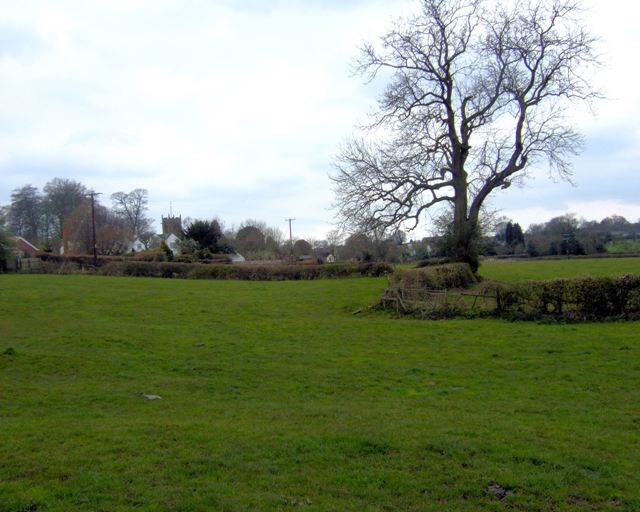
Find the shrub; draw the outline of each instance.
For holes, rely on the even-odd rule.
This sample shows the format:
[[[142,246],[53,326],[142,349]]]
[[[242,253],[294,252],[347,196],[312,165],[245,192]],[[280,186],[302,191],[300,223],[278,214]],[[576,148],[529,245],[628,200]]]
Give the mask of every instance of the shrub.
[[[111,262],[101,267],[99,271],[101,275],[118,276],[151,277],[174,278],[185,278],[191,269],[191,265],[185,263],[163,262],[153,262],[128,260],[124,262]]]
[[[101,275],[110,276],[116,276],[120,277],[125,275],[124,270],[124,264],[119,262],[110,262],[100,267],[99,272]]]
[[[94,267],[94,259],[93,255],[82,254],[66,255],[62,255],[44,252],[40,252],[35,255],[42,261],[49,263],[54,266],[57,265],[65,265],[74,264],[82,268]],[[120,262],[132,259],[130,256],[125,256],[99,255],[97,258],[97,266],[99,267],[107,264],[111,262]]]
[[[462,296],[458,293],[450,293],[449,290],[467,288],[477,281],[468,263],[449,263],[435,266],[428,266],[416,269],[398,270],[389,277],[390,285],[384,292],[378,305],[384,309],[392,309],[399,313],[432,319],[458,316],[464,314],[464,307]]]
[[[112,262],[102,267],[99,272],[104,275],[123,276],[180,278],[201,279],[231,279],[261,281],[304,280],[346,277],[358,275],[365,276],[377,276],[384,275],[393,271],[391,266],[381,263],[355,264],[307,265],[236,265],[218,264],[134,261],[130,260],[125,262]]]
[[[468,287],[475,280],[468,267],[452,264],[415,270],[397,271],[390,279],[390,286],[384,292],[379,304],[383,308],[394,310],[398,313],[416,315],[425,318],[441,318],[460,315],[474,316],[491,314],[505,318],[534,320],[547,318],[576,321],[626,318],[640,319],[640,275],[624,275],[617,277],[583,277],[571,279],[558,279],[543,281],[527,281],[512,283],[485,283],[468,297],[474,297],[472,306],[470,299],[465,302],[465,294],[451,289]],[[475,310],[478,297],[481,305]],[[495,298],[495,310],[492,304]]]
[[[394,273],[393,267],[387,263],[381,262],[363,262],[358,265],[358,271],[361,275],[366,276],[373,277],[377,277]],[[330,269],[330,268],[336,264],[325,266]]]
[[[0,272],[7,270],[7,265],[12,253],[12,249],[14,244],[7,234],[0,230]]]
[[[570,279],[558,279],[546,281],[532,281],[495,285],[496,301],[496,313],[501,316],[524,318],[541,318],[547,316],[572,320],[592,320],[614,318],[634,318],[640,315],[640,276],[624,275],[617,277],[585,277]]]
[[[467,288],[477,281],[468,263],[450,263],[448,264],[429,266],[416,269],[398,270],[390,277],[390,284],[393,286],[400,286],[404,288],[413,288],[437,290],[460,288]]]

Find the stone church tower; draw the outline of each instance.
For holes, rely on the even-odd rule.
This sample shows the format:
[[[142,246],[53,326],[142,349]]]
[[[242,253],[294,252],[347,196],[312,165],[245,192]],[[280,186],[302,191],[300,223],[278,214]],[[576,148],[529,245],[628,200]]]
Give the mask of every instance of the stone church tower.
[[[180,239],[182,236],[182,221],[181,216],[175,217],[171,215],[166,217],[162,216],[162,234],[164,239],[171,234],[173,234]]]

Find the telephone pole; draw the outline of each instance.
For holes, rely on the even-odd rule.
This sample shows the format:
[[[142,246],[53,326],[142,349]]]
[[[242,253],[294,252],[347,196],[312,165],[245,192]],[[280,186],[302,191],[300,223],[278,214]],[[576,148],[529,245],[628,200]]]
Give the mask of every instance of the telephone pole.
[[[91,205],[92,227],[92,231],[93,253],[93,263],[96,268],[97,266],[97,248],[96,237],[95,214],[95,195],[101,195],[101,193],[97,193],[91,190],[87,195],[91,197]]]
[[[293,263],[293,251],[292,230],[292,222],[296,220],[295,218],[289,218],[284,220],[289,223],[290,241],[290,263]]]

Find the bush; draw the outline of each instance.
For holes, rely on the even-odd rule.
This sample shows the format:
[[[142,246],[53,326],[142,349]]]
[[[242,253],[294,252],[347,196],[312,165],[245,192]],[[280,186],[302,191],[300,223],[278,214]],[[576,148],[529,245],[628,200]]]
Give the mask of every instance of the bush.
[[[362,276],[377,277],[382,276],[394,273],[393,267],[387,263],[381,262],[363,262],[358,265],[358,271]],[[330,269],[334,265],[327,265],[326,267]]]
[[[12,254],[13,242],[6,233],[0,230],[0,272],[7,271],[8,262]]]
[[[102,275],[121,276],[153,277],[203,279],[229,279],[263,281],[304,280],[346,277],[358,275],[363,276],[377,276],[384,275],[393,271],[392,267],[383,263],[351,264],[307,265],[238,265],[165,262],[128,261],[124,262],[112,262],[99,269]]]
[[[135,261],[112,262],[100,268],[101,275],[118,276],[148,277],[177,278],[185,278],[190,272],[192,265],[185,263]]]
[[[617,277],[586,277],[570,279],[558,279],[546,281],[531,281],[507,284],[498,284],[495,288],[497,306],[496,311],[498,315],[502,316],[532,319],[536,318],[551,317],[573,320],[593,320],[615,318],[635,318],[640,316],[640,276],[632,275],[624,275]]]
[[[393,286],[400,286],[407,289],[412,288],[440,290],[459,288],[467,288],[477,281],[468,263],[448,263],[448,264],[429,266],[416,269],[398,270],[390,277],[390,284]]]
[[[44,252],[40,252],[35,255],[42,261],[49,263],[53,266],[58,265],[67,265],[74,264],[82,268],[94,267],[94,259],[93,255],[82,254],[74,255],[62,255]],[[97,258],[97,266],[99,267],[107,264],[111,262],[120,262],[132,259],[130,256],[111,256],[99,255]]]
[[[450,263],[441,265],[405,270],[398,270],[389,278],[390,284],[384,292],[378,304],[382,309],[393,309],[398,313],[432,319],[443,318],[448,318],[464,314],[464,303],[460,294],[448,290],[465,289],[475,283],[476,279],[468,263]]]

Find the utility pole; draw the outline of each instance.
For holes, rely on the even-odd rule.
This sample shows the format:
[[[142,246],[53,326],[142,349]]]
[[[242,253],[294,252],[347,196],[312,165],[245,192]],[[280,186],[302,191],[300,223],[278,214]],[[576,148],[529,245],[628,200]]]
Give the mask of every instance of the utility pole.
[[[96,268],[97,266],[97,248],[96,237],[95,214],[95,195],[101,195],[101,193],[97,193],[92,191],[87,195],[91,197],[91,205],[92,227],[92,231],[93,253],[93,263]]]
[[[293,263],[293,251],[292,230],[292,221],[293,221],[297,220],[294,218],[289,218],[284,220],[289,223],[290,241],[290,263]]]

